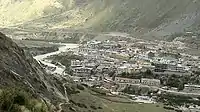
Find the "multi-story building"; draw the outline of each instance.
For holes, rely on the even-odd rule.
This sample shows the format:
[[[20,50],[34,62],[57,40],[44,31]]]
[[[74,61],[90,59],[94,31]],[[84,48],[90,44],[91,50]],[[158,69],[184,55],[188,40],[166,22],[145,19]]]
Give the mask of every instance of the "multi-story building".
[[[121,83],[134,84],[140,84],[140,79],[131,79],[127,78],[115,77],[115,82],[117,83]]]
[[[92,68],[82,67],[77,67],[72,69],[74,74],[78,76],[87,76],[91,74]]]
[[[184,91],[187,92],[200,93],[200,85],[195,85],[185,84],[184,87]]]
[[[159,75],[176,75],[180,76],[185,75],[191,75],[191,73],[190,73],[183,68],[184,67],[179,67],[176,65],[162,64],[155,64],[155,69],[154,67],[153,73]]]
[[[77,60],[71,60],[71,67],[79,67],[83,66],[83,61]]]
[[[135,72],[138,67],[138,64],[123,64],[121,67],[120,64],[117,68],[117,74],[126,73],[131,73]]]
[[[100,41],[91,41],[87,43],[87,47],[96,49],[97,48],[103,43]]]
[[[141,80],[141,84],[151,86],[155,86],[159,87],[160,85],[160,80],[155,79],[151,79],[143,78]]]
[[[79,48],[79,53],[82,54],[86,54],[90,52],[90,49],[88,48]]]

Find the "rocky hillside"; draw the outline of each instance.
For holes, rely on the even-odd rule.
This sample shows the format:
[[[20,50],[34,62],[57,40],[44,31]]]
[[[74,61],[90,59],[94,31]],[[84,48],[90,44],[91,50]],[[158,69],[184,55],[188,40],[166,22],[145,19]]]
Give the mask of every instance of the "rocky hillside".
[[[92,91],[82,85],[74,83],[69,77],[64,77],[51,75],[46,73],[38,62],[35,60],[15,43],[9,38],[4,35],[5,34],[0,33],[0,112],[95,112],[109,112],[111,111],[103,111],[109,109],[103,105],[103,103],[100,98],[90,93]],[[20,111],[16,111],[16,109],[20,109]],[[20,102],[19,100],[20,97]]]
[[[40,98],[45,102],[49,104],[52,104],[57,105],[64,102],[68,101],[68,99],[65,95],[64,89],[62,81],[64,82],[64,79],[47,74],[40,65],[37,61],[27,54],[20,48],[10,39],[4,35],[5,34],[0,33],[0,89],[3,88],[14,87],[21,88],[30,92],[35,95],[35,96]]]
[[[181,32],[185,30],[190,30],[194,28],[198,27],[200,19],[199,18],[200,14],[199,9],[200,5],[200,1],[196,0],[147,0],[149,1],[143,0],[125,0],[127,1],[118,0],[118,4],[116,3],[114,7],[113,14],[112,18],[101,24],[104,26],[99,28],[105,28],[108,30],[114,30],[122,32],[126,32],[140,34],[144,34],[150,32],[157,33],[163,35],[170,33],[177,32]]]
[[[147,34],[158,35],[164,35],[176,32],[191,31],[199,31],[200,11],[200,0],[135,0],[14,0],[16,1],[8,0],[0,0],[0,12],[4,15],[0,15],[1,27],[9,27],[13,26],[18,27],[24,29],[37,30],[38,28],[45,29],[64,29],[62,28],[80,30],[99,31],[125,32],[134,34],[139,36]]]

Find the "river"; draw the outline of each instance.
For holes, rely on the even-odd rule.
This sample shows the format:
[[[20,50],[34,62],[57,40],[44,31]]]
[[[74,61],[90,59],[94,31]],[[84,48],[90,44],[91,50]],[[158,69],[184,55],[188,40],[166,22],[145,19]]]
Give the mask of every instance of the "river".
[[[56,73],[62,75],[65,69],[65,66],[61,65],[62,66],[58,66],[56,65],[51,63],[51,61],[45,59],[47,58],[47,57],[59,54],[63,52],[66,52],[70,49],[78,48],[79,45],[78,44],[64,43],[54,43],[52,44],[61,45],[61,47],[59,47],[59,50],[54,52],[49,53],[36,56],[33,58],[35,59],[39,62],[41,62],[41,63],[50,67],[54,67],[56,68],[54,72],[52,73],[54,74]]]

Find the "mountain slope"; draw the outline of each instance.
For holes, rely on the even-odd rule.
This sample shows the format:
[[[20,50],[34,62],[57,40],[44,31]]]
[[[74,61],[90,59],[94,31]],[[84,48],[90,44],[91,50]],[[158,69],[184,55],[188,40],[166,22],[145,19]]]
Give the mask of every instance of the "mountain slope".
[[[0,16],[1,26],[4,27],[15,26],[24,29],[60,29],[67,28],[79,30],[86,29],[94,31],[104,31],[102,32],[113,31],[124,32],[141,35],[151,32],[163,35],[175,32],[181,32],[185,30],[199,30],[200,21],[200,1],[196,0],[131,0],[19,0],[8,2],[9,0],[0,1],[0,13],[4,13]],[[16,11],[16,13],[12,13]]]
[[[103,23],[102,22],[100,26],[96,25],[98,29],[102,30],[111,31],[130,32],[128,33],[136,32],[139,34],[143,34],[148,32],[151,31],[163,31],[160,33],[164,33],[179,32],[184,30],[184,29],[196,27],[199,23],[200,19],[199,18],[200,14],[199,16],[200,1],[194,0],[147,0],[149,1],[143,0],[128,0],[124,1],[120,0],[118,0],[118,5],[116,2],[112,13],[113,14],[112,18]]]
[[[64,90],[62,80],[56,77],[47,74],[36,60],[35,60],[30,56],[29,56],[10,39],[4,35],[5,34],[0,33],[0,89],[2,88],[15,87],[22,88],[29,91],[36,96],[39,97],[45,101],[50,103],[56,105],[62,102],[68,101],[68,97],[67,99],[64,94]]]

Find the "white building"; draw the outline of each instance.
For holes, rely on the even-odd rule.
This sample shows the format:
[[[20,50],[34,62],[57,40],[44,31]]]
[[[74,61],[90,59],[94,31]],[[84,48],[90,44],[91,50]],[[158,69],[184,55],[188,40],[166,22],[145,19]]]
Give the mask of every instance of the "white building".
[[[98,48],[102,43],[103,42],[99,41],[94,40],[96,41],[91,41],[87,43],[88,47],[94,48]]]
[[[79,67],[83,66],[83,61],[77,60],[71,60],[71,67]]]
[[[195,85],[185,84],[184,87],[184,91],[188,92],[199,93],[200,93],[200,85]]]
[[[140,84],[140,79],[131,79],[127,78],[115,77],[115,82],[120,83],[134,84]]]
[[[77,67],[72,69],[75,74],[75,75],[80,76],[87,76],[91,74],[92,68],[82,67]]]
[[[151,79],[143,78],[141,80],[141,84],[151,86],[158,86],[156,87],[160,86],[160,80],[155,79]]]
[[[124,65],[117,68],[117,72],[118,74],[125,73],[132,73],[136,70],[134,69],[138,67],[138,65],[134,64],[130,64],[132,65],[128,64],[124,64]]]
[[[82,54],[87,54],[92,51],[90,50],[92,49],[86,48],[79,48],[79,53]]]

